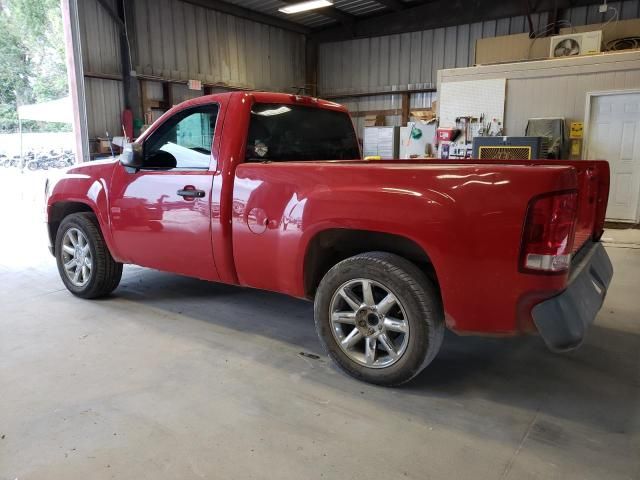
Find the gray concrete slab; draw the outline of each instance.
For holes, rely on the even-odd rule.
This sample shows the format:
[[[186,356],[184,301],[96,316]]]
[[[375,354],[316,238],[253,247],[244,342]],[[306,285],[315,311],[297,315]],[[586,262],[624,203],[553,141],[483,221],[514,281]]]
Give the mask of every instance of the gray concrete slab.
[[[555,355],[547,351],[539,338],[489,339],[447,335],[441,354],[417,380],[404,388],[384,389],[361,383],[339,373],[324,356],[316,360],[299,354],[305,352],[321,355],[313,326],[311,304],[275,294],[225,286],[127,266],[122,284],[110,299],[83,302],[64,291],[51,257],[45,252],[42,236],[7,227],[22,219],[4,212],[0,242],[0,479],[214,478],[317,479],[401,478],[428,479],[550,479],[640,479],[640,249],[609,246],[616,273],[607,301],[583,348],[569,355]],[[38,226],[30,216],[28,226]]]

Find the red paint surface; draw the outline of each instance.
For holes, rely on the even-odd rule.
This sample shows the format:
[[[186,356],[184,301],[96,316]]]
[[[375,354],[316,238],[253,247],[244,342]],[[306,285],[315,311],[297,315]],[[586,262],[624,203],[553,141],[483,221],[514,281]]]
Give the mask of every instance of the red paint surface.
[[[467,161],[452,163],[429,161],[341,161],[331,162],[243,163],[251,102],[288,103],[299,101],[292,95],[260,93],[231,93],[203,97],[185,102],[166,113],[138,141],[143,142],[161,123],[181,109],[209,102],[218,103],[220,110],[213,141],[211,167],[204,171],[140,171],[132,174],[117,162],[96,162],[71,168],[48,192],[48,210],[59,201],[84,202],[95,211],[110,250],[117,260],[205,279],[275,291],[299,297],[305,296],[303,281],[306,251],[314,236],[327,229],[355,229],[389,233],[406,237],[419,245],[433,262],[441,290],[448,325],[457,331],[490,334],[511,334],[531,329],[530,307],[566,288],[567,274],[546,275],[521,273],[518,267],[524,217],[530,199],[542,193],[578,188],[579,196],[575,249],[591,238],[599,238],[603,211],[606,206],[609,172],[607,162],[575,161]],[[205,197],[186,200],[175,193],[187,185],[205,191]],[[345,109],[330,102],[304,100],[313,108]]]

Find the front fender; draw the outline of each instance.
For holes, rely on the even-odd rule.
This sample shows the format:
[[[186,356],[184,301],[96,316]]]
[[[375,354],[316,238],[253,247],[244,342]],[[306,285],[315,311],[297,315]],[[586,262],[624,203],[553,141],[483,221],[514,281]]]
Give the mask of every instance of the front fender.
[[[47,180],[46,203],[46,221],[50,226],[54,223],[61,221],[65,211],[74,211],[74,208],[66,208],[74,204],[82,204],[89,208],[95,214],[103,236],[108,247],[114,258],[118,259],[111,233],[109,215],[109,188],[111,176],[115,162],[98,162],[70,168],[57,177],[52,177]]]

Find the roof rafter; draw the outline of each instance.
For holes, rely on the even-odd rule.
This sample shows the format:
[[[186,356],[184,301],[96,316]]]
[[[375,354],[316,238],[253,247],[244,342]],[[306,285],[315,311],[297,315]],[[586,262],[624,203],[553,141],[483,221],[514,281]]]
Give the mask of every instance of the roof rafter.
[[[374,0],[376,4],[377,3],[383,5],[388,8],[395,11],[399,11],[403,10],[407,8],[407,5],[403,2],[399,0]]]
[[[312,39],[317,42],[329,42],[357,38],[373,37],[467,24],[483,21],[527,15],[528,6],[526,1],[497,2],[490,0],[422,0],[407,3],[407,8],[400,11],[386,11],[380,14],[364,17],[360,17],[347,29],[330,26],[314,29],[311,35]],[[556,8],[566,8],[596,4],[602,0],[536,0],[535,7],[532,12],[552,11]]]
[[[311,29],[299,23],[280,18],[276,16],[263,13],[220,0],[182,0],[188,3],[225,13],[238,17],[296,32],[305,34],[309,34]]]

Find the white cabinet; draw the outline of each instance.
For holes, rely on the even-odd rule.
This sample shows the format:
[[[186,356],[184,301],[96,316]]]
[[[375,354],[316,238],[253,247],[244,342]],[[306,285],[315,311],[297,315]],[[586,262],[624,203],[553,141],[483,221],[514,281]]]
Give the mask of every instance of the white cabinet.
[[[382,159],[395,159],[399,158],[399,127],[374,126],[376,127],[364,127],[363,150],[364,157],[373,156],[378,156]]]

